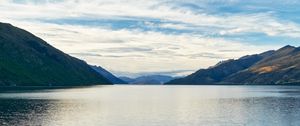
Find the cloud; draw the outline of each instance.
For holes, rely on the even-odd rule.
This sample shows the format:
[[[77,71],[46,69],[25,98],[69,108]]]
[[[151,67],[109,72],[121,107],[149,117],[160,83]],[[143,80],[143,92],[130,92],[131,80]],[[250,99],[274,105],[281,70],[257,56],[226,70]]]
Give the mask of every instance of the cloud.
[[[226,57],[221,54],[211,53],[207,52],[203,52],[201,53],[200,53],[189,55],[191,58],[196,58],[201,57],[215,59],[227,59],[227,57]]]
[[[69,54],[77,56],[91,56],[102,57],[103,55],[92,53],[69,53]]]
[[[221,60],[232,58],[236,58],[248,54],[259,53],[271,49],[278,48],[282,44],[263,44],[268,40],[273,40],[273,38],[284,37],[288,40],[298,40],[300,35],[300,27],[297,21],[286,18],[281,18],[278,8],[282,8],[279,4],[264,2],[260,3],[256,2],[243,2],[239,0],[193,0],[186,2],[178,0],[171,1],[167,0],[113,0],[103,0],[99,1],[93,0],[24,0],[20,1],[0,1],[0,21],[7,22],[27,30],[44,39],[52,45],[72,55],[86,60],[88,63],[100,65],[113,71],[127,71],[132,73],[139,72],[167,71],[186,70],[194,70],[211,66]],[[294,1],[288,0],[282,5],[299,5]],[[260,34],[259,39],[254,41],[248,37],[257,37],[256,34]],[[262,5],[272,5],[266,8]]]
[[[218,38],[214,38],[185,34],[178,35],[166,34],[158,32],[143,32],[131,30],[115,30],[98,27],[93,27],[83,26],[48,24],[36,22],[15,22],[16,25],[23,28],[28,29],[36,35],[41,37],[51,44],[67,53],[85,60],[92,64],[101,65],[110,70],[135,72],[168,71],[180,69],[197,69],[210,66],[221,60],[229,58],[236,58],[243,55],[264,51],[273,47],[258,47],[254,45],[236,42]],[[238,53],[234,52],[223,52],[218,50],[242,50]],[[114,42],[117,40],[122,40],[122,43]]]
[[[176,77],[180,77],[184,76],[188,74],[190,74],[194,72],[194,70],[176,70],[172,71],[163,71],[159,72],[155,71],[149,72],[141,72],[135,73],[129,72],[115,71],[111,71],[120,76],[121,77],[124,76],[134,78],[142,76],[155,75],[166,75]]]
[[[263,33],[269,36],[274,36],[278,35],[282,36],[297,37],[300,35],[300,26],[294,22],[288,21],[281,21],[276,17],[276,13],[271,9],[254,13],[248,10],[238,10],[249,12],[247,13],[232,13],[228,14],[228,9],[220,11],[220,7],[228,7],[233,8],[247,4],[253,5],[260,5],[256,2],[242,2],[237,0],[227,1],[220,0],[206,1],[201,0],[200,5],[198,1],[187,2],[177,1],[172,1],[172,2],[165,0],[160,1],[156,0],[149,1],[143,0],[139,1],[129,0],[122,0],[110,1],[106,0],[98,1],[67,0],[51,1],[29,1],[24,0],[23,2],[13,3],[8,3],[0,5],[1,9],[0,14],[5,18],[20,20],[37,20],[52,21],[52,23],[59,23],[83,25],[87,24],[104,25],[107,27],[128,28],[149,28],[149,26],[155,26],[154,30],[163,30],[167,31],[184,30],[198,32],[200,28],[202,32],[208,35],[234,35],[250,33],[254,32]],[[299,2],[290,0],[280,3],[291,5]],[[272,2],[264,2],[260,4],[275,4]],[[214,6],[210,4],[216,4]]]
[[[120,47],[118,48],[107,48],[100,51],[102,51],[114,53],[123,53],[138,52],[148,52],[153,50],[152,48],[140,47]]]

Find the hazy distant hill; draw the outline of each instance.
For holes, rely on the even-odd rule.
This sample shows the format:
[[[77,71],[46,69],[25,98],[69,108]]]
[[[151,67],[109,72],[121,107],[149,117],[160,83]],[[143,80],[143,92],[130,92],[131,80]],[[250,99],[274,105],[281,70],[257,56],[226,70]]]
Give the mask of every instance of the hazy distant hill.
[[[270,51],[260,54],[256,55],[246,56],[236,60],[230,60],[222,62],[214,66],[207,69],[202,69],[186,77],[178,79],[172,80],[166,84],[291,84],[300,82],[300,49],[292,46],[286,46],[276,51]]]
[[[111,73],[103,68],[99,66],[90,66],[100,74],[106,78],[111,82],[114,84],[126,84],[128,83],[124,81],[115,76]]]
[[[121,77],[119,78],[129,83],[130,84],[164,84],[164,83],[169,81],[173,79],[174,79],[174,78],[170,76],[160,75],[151,75],[147,76],[143,76],[136,78]]]
[[[23,86],[42,86],[55,85],[64,86],[83,85],[106,84],[110,84],[110,82],[91,68],[87,63],[83,61],[70,56],[51,46],[41,39],[26,31],[13,26],[9,24],[0,23],[0,85],[4,85],[8,86],[12,85]]]
[[[123,76],[119,77],[120,79],[128,83],[129,85],[131,81],[132,83],[135,79],[136,78],[131,78]]]

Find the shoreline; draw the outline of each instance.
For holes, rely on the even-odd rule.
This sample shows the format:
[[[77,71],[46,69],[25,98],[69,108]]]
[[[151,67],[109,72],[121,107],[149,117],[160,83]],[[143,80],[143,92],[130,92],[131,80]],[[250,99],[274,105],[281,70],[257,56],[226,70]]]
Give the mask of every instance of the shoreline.
[[[63,89],[74,89],[85,88],[89,88],[97,86],[108,86],[106,85],[92,85],[90,86],[0,86],[0,94],[1,92],[14,91],[28,91],[43,90],[48,90]]]
[[[86,88],[98,86],[115,86],[113,85],[120,86],[300,86],[300,84],[113,84],[111,85],[97,85],[79,86],[0,86],[0,90],[7,89],[64,89],[81,88]]]

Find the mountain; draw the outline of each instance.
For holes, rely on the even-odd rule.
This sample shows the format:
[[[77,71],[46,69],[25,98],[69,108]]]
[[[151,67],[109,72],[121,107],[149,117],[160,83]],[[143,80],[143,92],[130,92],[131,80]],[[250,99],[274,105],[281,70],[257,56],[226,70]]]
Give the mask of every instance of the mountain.
[[[175,79],[165,84],[300,84],[300,47],[294,47],[289,45],[274,51],[270,51],[259,54],[247,56],[241,58],[236,60],[229,60],[221,62],[214,66],[207,69],[201,69],[194,73],[184,78]]]
[[[135,81],[135,78],[131,78],[123,76],[118,78],[120,78],[120,79],[130,84],[131,82]]]
[[[249,68],[234,74],[230,76],[225,78],[222,83],[244,84],[300,84],[300,48],[295,47],[291,46],[288,45],[276,51],[271,55],[261,60],[257,63]]]
[[[99,66],[91,66],[92,68],[107,79],[114,84],[126,84],[128,83],[118,78],[108,71],[103,68]]]
[[[46,86],[50,85],[57,86],[77,86],[84,85],[107,84],[111,84],[106,78],[99,74],[94,70],[85,62],[76,58],[70,56],[55,48],[48,44],[43,40],[24,30],[5,23],[0,23],[0,85],[5,86]]]
[[[150,75],[148,76],[143,76],[132,79],[133,78],[124,77],[120,77],[120,79],[122,79],[130,84],[162,84],[171,80],[174,79],[174,78],[170,76],[160,75]]]
[[[220,82],[225,78],[231,75],[240,71],[248,68],[259,61],[275,52],[273,51],[269,51],[261,54],[250,55],[242,57],[236,60],[232,59],[226,61],[222,61],[218,63],[214,66],[210,67],[207,69],[201,69],[192,74],[188,76],[183,78],[175,79],[169,82],[166,83],[169,84],[211,84]]]

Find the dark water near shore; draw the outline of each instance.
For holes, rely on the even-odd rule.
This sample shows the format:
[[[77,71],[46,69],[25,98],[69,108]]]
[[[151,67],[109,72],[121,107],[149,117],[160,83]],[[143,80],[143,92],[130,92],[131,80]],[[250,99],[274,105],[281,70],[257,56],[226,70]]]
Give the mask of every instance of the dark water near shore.
[[[300,87],[292,86],[126,86],[116,85],[114,86],[98,86],[85,88],[65,89],[57,89],[16,91],[12,91],[0,93],[0,125],[12,125],[21,126],[25,125],[60,126],[143,126],[217,126],[221,125],[228,126],[300,126]]]

